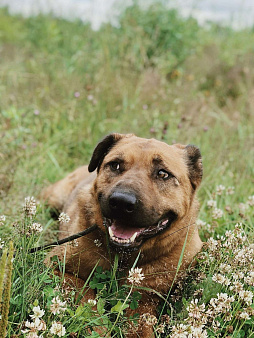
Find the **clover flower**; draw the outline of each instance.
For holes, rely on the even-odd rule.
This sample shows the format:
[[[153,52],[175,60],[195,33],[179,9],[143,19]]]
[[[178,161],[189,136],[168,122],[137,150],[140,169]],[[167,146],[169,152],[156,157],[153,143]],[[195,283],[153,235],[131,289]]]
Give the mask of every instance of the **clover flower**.
[[[231,186],[227,188],[226,193],[228,195],[233,195],[235,191],[235,187],[233,186]]]
[[[246,277],[244,277],[244,282],[249,285],[252,286],[254,286],[254,271],[251,271],[251,273],[250,271]]]
[[[248,198],[247,204],[250,206],[254,206],[254,195],[250,196]]]
[[[0,248],[1,250],[4,246],[5,242],[0,238]]]
[[[28,319],[25,323],[25,327],[28,329],[22,330],[20,331],[25,334],[26,334],[26,337],[31,338],[43,337],[40,335],[39,337],[38,332],[39,331],[45,331],[46,329],[46,324],[43,320],[39,318],[35,318],[33,322],[29,322]]]
[[[79,245],[78,240],[76,239],[73,240],[69,243],[74,247],[78,247]]]
[[[157,326],[156,331],[158,333],[164,333],[165,331],[165,324],[161,324]]]
[[[98,302],[94,299],[88,299],[88,301],[87,301],[89,305],[93,306],[92,307],[96,305],[97,303]]]
[[[239,292],[244,290],[244,286],[241,282],[237,281],[234,281],[230,287],[229,289],[232,291],[233,291],[238,294],[239,294]]]
[[[214,208],[218,205],[217,204],[215,200],[208,200],[207,203],[207,207],[210,208]]]
[[[25,198],[25,202],[23,206],[23,211],[26,216],[30,218],[32,218],[36,213],[36,207],[37,203],[34,197],[33,196],[31,197],[27,197]]]
[[[129,272],[129,277],[127,278],[130,283],[133,284],[140,284],[143,279],[145,278],[143,273],[141,273],[142,269],[143,268],[131,268],[131,270]]]
[[[214,219],[218,219],[222,217],[223,216],[223,212],[222,210],[218,208],[214,208],[212,214],[212,218]]]
[[[70,218],[66,213],[62,212],[59,216],[58,220],[61,222],[65,223],[69,223],[70,219]]]
[[[140,322],[142,322],[150,326],[153,326],[157,324],[157,318],[155,316],[148,313],[144,313],[146,314],[142,314],[140,318]]]
[[[240,213],[244,214],[249,208],[249,204],[245,203],[239,203],[239,205],[238,205]]]
[[[31,232],[35,233],[39,233],[43,231],[43,228],[41,224],[39,223],[33,223],[30,228]]]
[[[59,296],[57,296],[52,299],[50,307],[50,311],[55,315],[56,314],[60,314],[60,312],[64,312],[66,309],[65,304],[66,306],[66,302],[64,301],[63,303],[60,299]]]
[[[245,311],[244,311],[239,314],[239,318],[246,320],[250,319],[250,318],[249,314]]]
[[[252,304],[253,294],[251,291],[245,290],[243,290],[239,292],[239,296],[247,305],[251,305]]]
[[[186,338],[184,337],[188,338],[189,333],[188,333],[187,329],[188,331],[189,326],[187,325],[182,324],[178,324],[173,326],[172,327],[172,331],[170,337],[171,338]]]
[[[6,216],[4,215],[0,215],[0,226],[3,226],[5,221],[6,221]]]
[[[207,318],[204,313],[205,311],[205,304],[198,305],[198,299],[193,299],[187,307],[188,315],[188,320],[191,324],[195,323],[200,323],[205,324]]]
[[[230,282],[229,278],[226,277],[219,273],[218,274],[214,274],[212,278],[212,280],[218,283],[226,286],[230,285],[231,282]]]
[[[199,218],[196,222],[197,227],[199,228],[203,228],[206,224],[206,222],[205,222],[200,219]]]
[[[203,330],[203,325],[199,326],[190,326],[190,330],[191,334],[187,337],[190,338],[188,337],[195,338],[204,338],[208,337],[206,330]]]
[[[222,194],[225,190],[226,189],[224,185],[219,185],[216,187],[216,191],[217,195],[222,195]]]
[[[228,264],[222,263],[221,263],[218,270],[222,272],[223,273],[228,273],[232,271],[232,266]]]
[[[63,326],[61,322],[55,322],[55,320],[52,324],[52,325],[50,329],[50,333],[54,334],[60,337],[63,337],[65,335],[66,331],[65,327]]]
[[[40,309],[40,306],[37,306],[33,307],[33,310],[34,314],[29,316],[32,318],[33,319],[39,318],[43,316],[45,312],[43,309]]]

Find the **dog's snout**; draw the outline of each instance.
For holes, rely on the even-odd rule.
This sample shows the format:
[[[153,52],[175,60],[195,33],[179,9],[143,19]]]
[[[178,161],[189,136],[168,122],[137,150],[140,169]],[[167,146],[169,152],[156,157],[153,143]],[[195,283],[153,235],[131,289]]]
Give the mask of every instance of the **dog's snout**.
[[[109,198],[109,205],[111,210],[114,211],[127,213],[131,213],[136,209],[137,205],[137,201],[138,201],[136,196],[134,193],[130,193],[119,191],[114,191]]]

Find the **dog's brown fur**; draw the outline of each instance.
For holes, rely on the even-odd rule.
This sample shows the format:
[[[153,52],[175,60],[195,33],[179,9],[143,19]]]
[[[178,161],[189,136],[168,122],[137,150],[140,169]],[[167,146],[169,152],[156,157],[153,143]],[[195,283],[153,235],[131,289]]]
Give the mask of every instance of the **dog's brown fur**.
[[[141,214],[144,218],[144,224],[149,219],[153,222],[160,219],[167,211],[173,211],[176,217],[167,229],[153,237],[146,239],[138,250],[130,251],[127,255],[128,265],[125,261],[126,273],[131,267],[140,250],[140,255],[137,266],[142,269],[146,279],[141,281],[141,286],[147,287],[165,295],[172,285],[182,250],[185,244],[184,254],[181,269],[185,269],[202,246],[195,223],[198,211],[198,204],[195,195],[202,178],[202,164],[200,152],[195,146],[171,145],[152,139],[144,139],[131,135],[111,134],[99,143],[94,152],[89,167],[86,166],[79,168],[62,180],[48,187],[43,193],[43,198],[51,206],[67,213],[70,217],[70,223],[60,223],[60,239],[77,233],[94,224],[98,225],[99,229],[88,235],[79,239],[77,248],[70,245],[56,247],[51,251],[49,258],[57,254],[62,260],[65,255],[66,272],[71,276],[75,275],[85,281],[97,263],[105,269],[109,269],[117,249],[107,247],[106,234],[101,207],[101,196],[106,199],[116,187],[137,193],[142,207]],[[148,295],[144,292],[137,311],[141,314],[146,313],[155,314],[158,298],[154,295]],[[161,168],[171,173],[170,179],[164,180],[155,175]],[[139,328],[140,337],[148,337],[152,332],[147,327]],[[120,163],[121,171],[113,171],[109,164],[113,162]],[[99,248],[94,240],[99,240],[102,244]],[[89,172],[97,169],[97,175]],[[126,254],[122,254],[123,262]]]

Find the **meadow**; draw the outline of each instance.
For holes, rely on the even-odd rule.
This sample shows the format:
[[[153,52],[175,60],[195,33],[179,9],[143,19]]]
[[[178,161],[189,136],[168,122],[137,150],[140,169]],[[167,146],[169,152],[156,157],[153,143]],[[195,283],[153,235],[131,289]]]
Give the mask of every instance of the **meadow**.
[[[145,10],[135,4],[121,14],[118,28],[106,23],[96,32],[80,21],[70,22],[48,16],[25,18],[9,15],[6,9],[0,9],[0,235],[0,250],[2,254],[0,265],[0,337],[101,337],[95,327],[102,326],[113,337],[124,337],[129,323],[125,314],[126,307],[138,308],[139,290],[118,283],[123,277],[117,272],[117,260],[112,263],[112,271],[102,271],[98,264],[86,285],[97,290],[96,303],[78,304],[72,291],[62,290],[60,278],[53,274],[53,270],[42,264],[47,252],[27,253],[31,248],[51,241],[57,238],[58,221],[51,218],[49,208],[39,202],[39,195],[43,187],[63,177],[77,167],[87,163],[97,142],[110,132],[130,133],[149,138],[153,137],[168,143],[196,144],[200,149],[203,157],[204,175],[198,194],[200,204],[199,225],[201,238],[206,244],[198,257],[196,267],[178,276],[176,285],[161,303],[157,318],[149,316],[132,318],[135,324],[142,319],[154,327],[155,337],[254,337],[254,271],[253,267],[254,251],[254,165],[254,29],[238,31],[212,24],[201,28],[193,18],[184,19],[174,10],[169,10],[158,4]],[[12,246],[13,242],[15,256],[12,260]]]

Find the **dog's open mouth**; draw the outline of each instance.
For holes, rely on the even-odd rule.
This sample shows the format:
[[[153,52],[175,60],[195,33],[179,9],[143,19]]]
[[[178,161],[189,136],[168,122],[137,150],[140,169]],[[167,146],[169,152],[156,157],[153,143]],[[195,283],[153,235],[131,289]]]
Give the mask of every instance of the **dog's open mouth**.
[[[137,227],[124,224],[121,221],[113,219],[104,218],[104,224],[108,230],[109,235],[110,243],[118,247],[129,248],[135,248],[140,246],[145,239],[150,238],[156,235],[164,230],[169,227],[172,222],[172,218],[164,218],[160,220],[157,224],[147,227]]]

